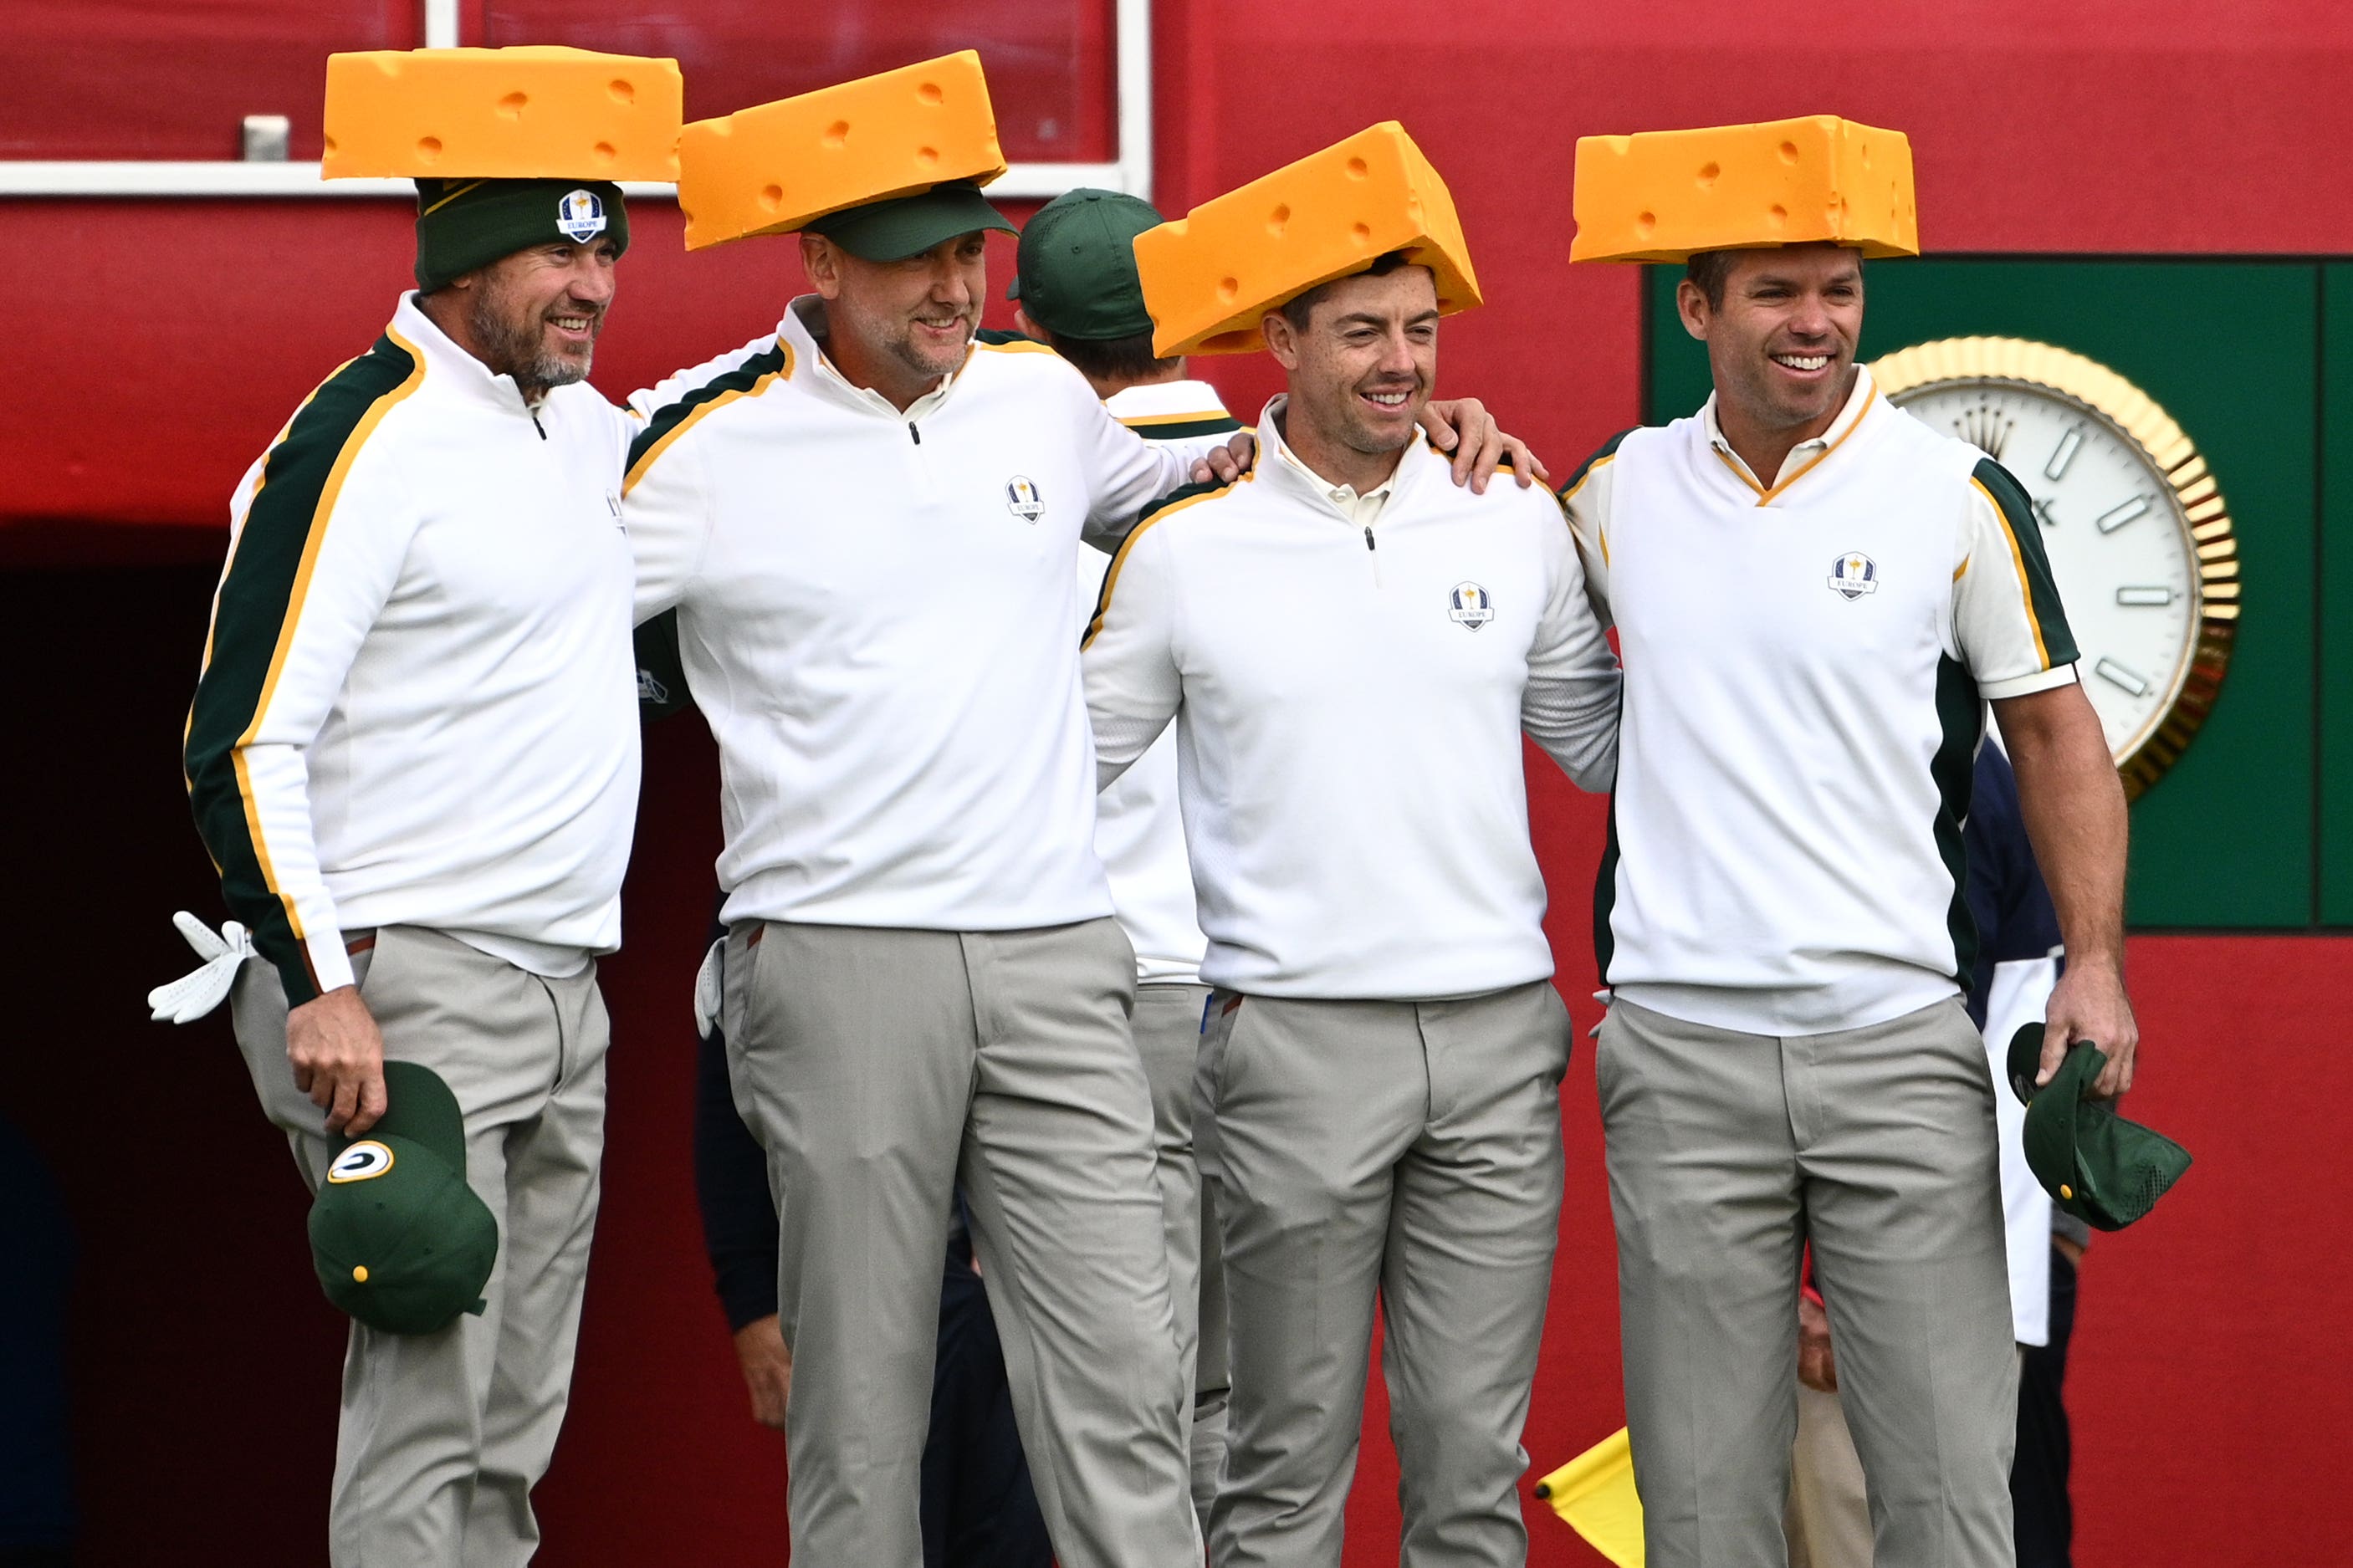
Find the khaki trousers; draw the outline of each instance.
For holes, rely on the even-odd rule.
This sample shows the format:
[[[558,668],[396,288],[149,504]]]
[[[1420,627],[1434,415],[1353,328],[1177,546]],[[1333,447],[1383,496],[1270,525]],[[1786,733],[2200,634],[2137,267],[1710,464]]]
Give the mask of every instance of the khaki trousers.
[[[1481,1568],[1525,1563],[1528,1552],[1517,1489],[1528,1461],[1521,1444],[1552,1273],[1563,1173],[1557,1089],[1571,1044],[1567,1013],[1547,982],[1464,1000],[1419,1002],[1290,1000],[1215,994],[1200,1067],[1196,1131],[1211,1130],[1231,1332],[1232,1388],[1225,1468],[1212,1510],[1209,1556],[1218,1568],[1335,1568],[1341,1560],[1345,1506],[1356,1465],[1376,1299],[1385,1321],[1383,1362],[1401,1472],[1402,1562],[1409,1568]]]
[[[1842,1403],[1867,1481],[1878,1568],[2009,1568],[2012,1549],[2009,1485],[2017,1386],[1989,1066],[1982,1041],[1957,997],[1878,1026],[1810,1037],[1757,1037],[1678,1021],[1620,999],[1601,1027],[1597,1069],[1619,1249],[1628,1421],[1652,1568],[1786,1568],[1785,1512],[1796,1426],[1796,1316],[1800,1247],[1810,1239],[1837,1356]]]
[[[330,1514],[330,1561],[338,1568],[505,1568],[529,1562],[540,1538],[529,1492],[547,1468],[565,1409],[599,1186],[609,1025],[592,966],[573,978],[544,980],[433,930],[385,927],[353,958],[361,994],[381,1030],[387,1058],[426,1065],[447,1081],[465,1116],[468,1182],[499,1220],[500,1257],[484,1293],[488,1310],[428,1335],[394,1335],[353,1323],[347,1347]],[[237,1036],[265,1113],[286,1132],[303,1176],[315,1192],[331,1154],[322,1110],[296,1088],[286,1053],[287,999],[273,968],[253,962],[242,969],[232,999]]]
[[[765,1149],[779,1219],[779,1309],[796,1365],[786,1426],[793,1557],[816,1568],[920,1568],[918,1495],[935,1351],[939,1270],[953,1187],[962,1184],[1036,1493],[1062,1568],[1173,1568],[1199,1563],[1198,1532],[1188,1500],[1183,1407],[1148,1085],[1128,1028],[1134,985],[1133,951],[1111,919],[1054,929],[977,933],[744,921],[730,934],[724,963],[724,1022],[735,1104]]]
[[[1189,1393],[1186,1408],[1193,1503],[1204,1531],[1223,1453],[1228,1389],[1222,1272],[1210,1230],[1215,1219],[1195,1154],[1193,1091],[1208,988],[1198,984],[1139,984],[1133,1021],[1133,1036],[1149,1083],[1152,1103],[1156,1181],[1161,1199],[1178,1352]]]

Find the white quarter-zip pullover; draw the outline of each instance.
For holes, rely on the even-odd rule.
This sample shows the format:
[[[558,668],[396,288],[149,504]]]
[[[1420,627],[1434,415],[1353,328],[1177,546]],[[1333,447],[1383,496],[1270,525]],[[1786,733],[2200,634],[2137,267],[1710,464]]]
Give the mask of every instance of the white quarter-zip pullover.
[[[1597,609],[1618,626],[1626,675],[1619,779],[1599,894],[1602,978],[1620,995],[1666,1016],[1722,1028],[1774,1036],[1833,1032],[1881,1023],[1957,994],[1971,956],[1959,835],[1986,700],[2022,695],[2073,681],[2075,652],[2023,490],[1991,458],[1889,405],[1861,369],[1852,395],[1824,437],[1798,450],[1767,487],[1728,447],[1709,405],[1696,416],[1622,435],[1595,457],[1564,491]]]
[[[541,974],[564,975],[619,943],[619,889],[633,829],[639,773],[634,664],[628,634],[632,564],[620,518],[621,464],[634,423],[586,384],[552,389],[537,406],[442,333],[408,296],[380,341],[316,391],[241,483],[203,673],[190,716],[186,760],[192,800],[229,901],[298,1003],[353,981],[343,932],[389,924],[431,926]]]
[[[1071,628],[1081,621],[1073,560],[1082,532],[1114,534],[1148,502],[1184,482],[1188,463],[1117,425],[1077,372],[1041,344],[974,345],[961,369],[905,412],[843,378],[823,354],[821,300],[797,300],[776,332],[631,400],[649,419],[632,451],[622,502],[638,569],[638,617],[676,607],[687,684],[719,741],[723,777],[724,918],[967,931],[1048,927],[1111,914],[1113,906],[1093,841],[1095,778]]]
[[[1208,947],[1202,978],[1244,994],[1324,998],[1423,999],[1478,994],[1549,976],[1543,884],[1529,840],[1521,733],[1531,735],[1585,788],[1607,787],[1613,771],[1618,678],[1614,659],[1590,610],[1570,536],[1549,497],[1501,479],[1483,497],[1451,483],[1449,460],[1418,437],[1401,458],[1377,521],[1368,526],[1282,442],[1279,398],[1258,425],[1262,457],[1245,480],[1170,503],[1138,525],[1115,559],[1089,639],[1083,668],[1103,778],[1114,778],[1175,719],[1185,826]]]

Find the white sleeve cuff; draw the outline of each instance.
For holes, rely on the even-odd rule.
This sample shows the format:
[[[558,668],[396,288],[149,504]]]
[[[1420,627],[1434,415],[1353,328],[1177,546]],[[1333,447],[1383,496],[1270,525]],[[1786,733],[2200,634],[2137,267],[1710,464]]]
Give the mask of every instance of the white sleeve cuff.
[[[1978,686],[1980,696],[1987,700],[1996,700],[2022,696],[2076,683],[2078,679],[2075,663],[2069,662],[2047,670],[1989,682],[1980,682]]]

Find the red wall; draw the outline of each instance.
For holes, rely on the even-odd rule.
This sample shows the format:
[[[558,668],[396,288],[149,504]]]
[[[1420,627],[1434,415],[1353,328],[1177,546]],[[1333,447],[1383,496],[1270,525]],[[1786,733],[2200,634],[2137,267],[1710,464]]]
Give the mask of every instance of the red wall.
[[[76,573],[37,563],[217,559],[225,495],[301,395],[377,331],[406,276],[406,216],[392,203],[0,203],[0,382],[17,393],[0,436],[0,563],[16,563],[9,661],[35,764],[7,771],[19,1045],[0,1050],[0,1109],[26,1126],[64,1178],[84,1242],[74,1359],[90,1563],[314,1561],[332,1438],[336,1323],[306,1276],[299,1186],[256,1115],[220,1021],[174,1036],[143,1024],[135,994],[179,970],[168,910],[218,908],[177,790],[173,750],[202,631],[204,568]],[[2353,253],[2353,205],[2343,200],[2353,18],[2325,4],[1981,0],[1951,5],[1511,3],[1293,5],[1159,0],[1160,204],[1171,212],[1379,118],[1402,118],[1452,182],[1492,305],[1448,324],[1445,390],[1482,395],[1560,471],[1637,414],[1640,356],[1632,272],[1566,267],[1571,150],[1577,134],[1832,110],[1912,134],[1926,244],[1943,251]],[[2073,1363],[2084,1564],[2353,1562],[2332,1470],[2353,1426],[2353,1384],[2330,1337],[2351,1279],[2342,1226],[2353,1178],[2332,1113],[2352,1088],[2338,1021],[2353,1009],[2353,943],[2319,937],[2136,939],[2132,976],[2148,1044],[2135,1113],[2179,1135],[2200,1163],[2153,1220],[2093,1250]],[[709,744],[683,720],[655,735],[627,913],[630,947],[606,968],[617,1027],[607,1185],[572,1422],[542,1500],[554,1563],[774,1562],[781,1534],[778,1444],[748,1425],[695,1237],[686,1149],[691,1051],[686,1006],[717,830]],[[755,243],[684,257],[673,210],[644,205],[597,380],[616,393],[754,335],[798,283],[790,246]],[[1541,1469],[1618,1426],[1614,1292],[1591,1081],[1581,1056],[1566,1089],[1571,1173],[1553,1317],[1527,1447]],[[1582,1026],[1592,1021],[1586,891],[1599,839],[1595,808],[1540,767],[1534,774],[1563,986]],[[1392,1555],[1395,1471],[1380,1440],[1365,1450],[1352,1563]],[[1242,407],[1273,389],[1261,360],[1204,363]],[[1538,1562],[1595,1561],[1543,1517]]]

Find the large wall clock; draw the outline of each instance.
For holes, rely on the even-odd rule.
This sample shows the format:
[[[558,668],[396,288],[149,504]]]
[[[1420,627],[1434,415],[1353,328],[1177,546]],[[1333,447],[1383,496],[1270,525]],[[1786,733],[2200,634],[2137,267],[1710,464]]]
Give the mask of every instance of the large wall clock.
[[[2027,489],[2082,658],[2079,669],[2130,797],[2155,783],[2188,746],[2211,708],[2228,664],[2241,608],[2238,550],[2223,497],[2191,440],[2161,407],[2125,378],[2094,361],[2052,345],[2012,338],[1967,337],[1929,342],[1886,356],[1870,367],[1881,391],[1918,417],[1979,447],[2003,464]]]

